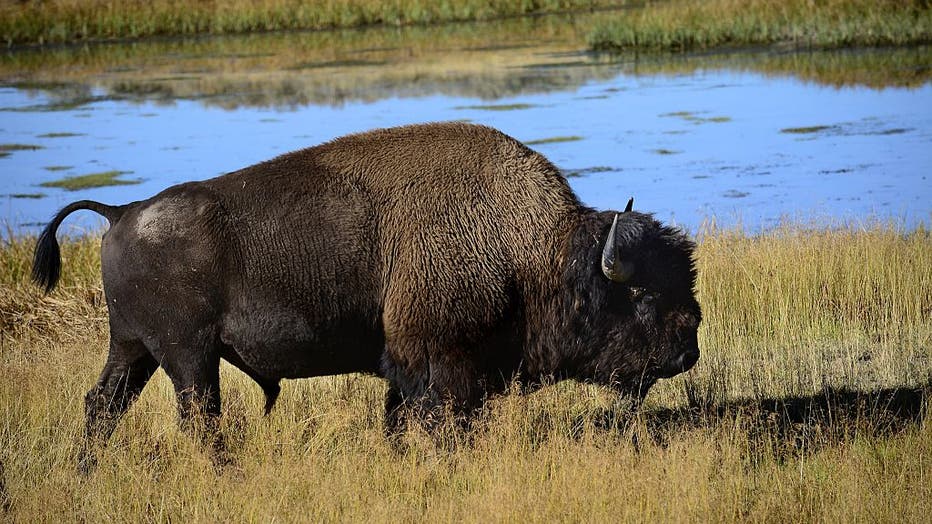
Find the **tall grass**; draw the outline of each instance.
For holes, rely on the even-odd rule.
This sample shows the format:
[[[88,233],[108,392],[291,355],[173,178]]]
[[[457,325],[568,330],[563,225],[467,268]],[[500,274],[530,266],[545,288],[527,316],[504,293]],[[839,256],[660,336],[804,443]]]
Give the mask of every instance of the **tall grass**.
[[[397,0],[387,1],[370,0],[316,1],[292,0],[214,0],[193,2],[180,0],[129,1],[109,0],[62,0],[28,1],[3,0],[0,4],[0,32],[7,45],[28,43],[37,44],[121,38],[136,38],[160,35],[214,34],[299,29],[317,29],[360,26],[376,24],[401,25],[489,19],[500,17],[610,6],[620,2],[605,0],[472,0],[450,1]]]
[[[673,0],[649,5],[643,9],[624,11],[594,28],[589,37],[589,46],[596,50],[645,49],[683,50],[730,46],[762,45],[784,43],[803,48],[832,48],[850,46],[883,46],[928,43],[932,40],[932,10],[926,0]]]
[[[699,337],[703,355],[694,371],[657,385],[638,417],[627,417],[601,388],[563,382],[531,395],[510,394],[493,402],[465,443],[443,447],[416,431],[407,434],[400,449],[383,440],[381,432],[382,381],[356,375],[286,382],[280,403],[269,418],[261,418],[262,392],[237,371],[223,366],[224,414],[222,424],[235,462],[218,476],[197,446],[176,429],[172,385],[160,372],[122,422],[95,475],[82,481],[73,470],[82,421],[82,396],[103,364],[106,344],[106,315],[99,275],[98,236],[64,241],[62,287],[46,298],[27,281],[33,238],[13,237],[0,250],[0,511],[13,521],[317,521],[321,520],[426,521],[924,521],[932,510],[932,436],[929,375],[932,368],[932,234],[927,229],[905,232],[892,225],[846,225],[828,229],[789,225],[758,236],[707,227],[698,237],[699,296],[705,316]]]

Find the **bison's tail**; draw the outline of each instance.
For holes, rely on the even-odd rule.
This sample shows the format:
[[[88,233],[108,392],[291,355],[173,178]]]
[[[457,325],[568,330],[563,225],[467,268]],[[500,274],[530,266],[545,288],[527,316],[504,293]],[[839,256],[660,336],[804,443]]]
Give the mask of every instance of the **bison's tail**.
[[[41,233],[36,245],[32,269],[32,280],[38,285],[44,288],[46,294],[51,292],[59,281],[61,267],[60,250],[56,235],[57,229],[66,216],[75,211],[81,209],[91,210],[105,217],[112,224],[122,216],[125,206],[114,207],[88,200],[82,200],[68,205],[58,212]]]

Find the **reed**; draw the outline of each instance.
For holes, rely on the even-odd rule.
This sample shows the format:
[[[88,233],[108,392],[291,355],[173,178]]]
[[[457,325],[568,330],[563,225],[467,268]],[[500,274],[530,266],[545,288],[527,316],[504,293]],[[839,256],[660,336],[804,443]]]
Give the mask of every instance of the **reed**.
[[[262,391],[226,364],[220,371],[225,404],[222,425],[235,463],[217,475],[201,450],[176,428],[172,387],[159,372],[121,423],[94,476],[81,480],[73,469],[82,422],[82,397],[106,358],[106,311],[99,274],[99,234],[64,240],[61,288],[46,297],[27,281],[34,237],[9,236],[0,249],[0,421],[0,513],[14,521],[220,521],[229,522],[333,520],[412,521],[924,521],[932,510],[932,424],[932,381],[932,234],[925,227],[907,232],[894,225],[849,223],[831,227],[788,224],[756,236],[707,226],[697,235],[698,295],[705,315],[699,336],[703,355],[693,371],[657,385],[638,416],[627,415],[603,389],[563,382],[529,395],[509,394],[492,402],[466,441],[441,446],[415,429],[399,449],[384,440],[381,432],[382,380],[355,375],[286,382],[279,404],[269,418],[261,418]]]
[[[215,0],[193,2],[178,0],[127,0],[61,0],[27,1],[3,0],[0,4],[0,33],[7,44],[42,44],[111,39],[132,39],[163,35],[217,34],[288,30],[341,28],[380,24],[389,25],[429,24],[446,22],[488,19],[531,14],[607,7],[624,2],[608,0],[525,0],[518,2],[506,0],[467,0],[453,1],[393,0],[388,2],[376,0],[313,1],[291,0]]]
[[[799,48],[833,48],[859,46],[897,46],[929,43],[932,39],[932,10],[926,0],[713,0],[706,1],[674,0],[649,5],[644,8],[622,11],[594,27],[588,38],[590,47],[595,50],[656,49],[680,51],[728,46],[784,44]]]

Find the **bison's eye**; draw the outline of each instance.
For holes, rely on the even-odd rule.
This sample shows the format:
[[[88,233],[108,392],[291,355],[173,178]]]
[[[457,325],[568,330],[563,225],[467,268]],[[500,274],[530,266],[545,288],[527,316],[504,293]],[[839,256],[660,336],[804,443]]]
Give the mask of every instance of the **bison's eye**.
[[[648,290],[644,288],[638,287],[630,287],[630,295],[632,302],[639,302],[645,298],[650,296]]]

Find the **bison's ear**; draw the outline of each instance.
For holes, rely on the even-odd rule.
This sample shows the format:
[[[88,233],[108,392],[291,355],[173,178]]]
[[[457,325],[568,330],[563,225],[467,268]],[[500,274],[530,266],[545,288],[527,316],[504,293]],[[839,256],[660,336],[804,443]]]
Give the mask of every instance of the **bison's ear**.
[[[602,254],[602,271],[607,278],[615,282],[623,283],[630,279],[634,272],[634,264],[621,259],[616,248],[616,233],[618,218],[619,215],[616,213],[611,227],[606,238]],[[632,201],[629,201],[628,207],[631,207]]]
[[[633,207],[633,197],[631,197],[627,203],[627,204],[624,210],[625,213],[631,212]]]

